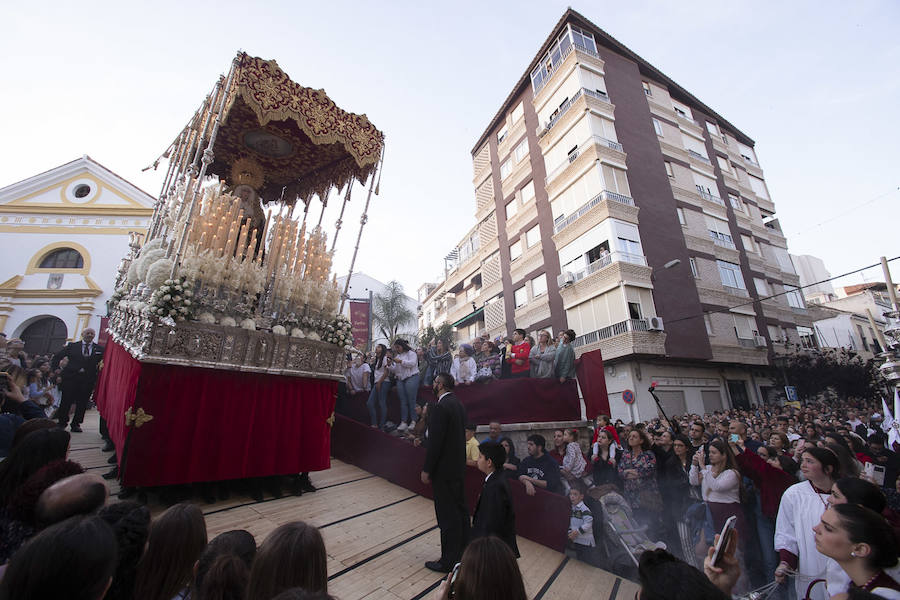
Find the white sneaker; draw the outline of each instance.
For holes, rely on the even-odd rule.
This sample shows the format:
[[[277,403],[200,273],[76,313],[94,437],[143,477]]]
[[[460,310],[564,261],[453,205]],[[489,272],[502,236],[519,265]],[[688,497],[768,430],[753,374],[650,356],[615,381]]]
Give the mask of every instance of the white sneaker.
[[[397,431],[405,431],[408,429],[408,425],[405,423],[401,422],[399,426],[398,424]]]

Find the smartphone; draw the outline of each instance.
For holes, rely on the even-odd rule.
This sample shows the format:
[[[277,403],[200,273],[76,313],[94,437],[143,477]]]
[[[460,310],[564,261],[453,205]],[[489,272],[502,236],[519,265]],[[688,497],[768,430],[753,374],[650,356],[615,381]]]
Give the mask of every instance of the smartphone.
[[[448,598],[455,598],[455,583],[458,576],[459,571],[460,567],[460,563],[458,562],[453,567],[448,578],[449,584]]]
[[[724,556],[724,554],[730,540],[734,533],[737,517],[735,516],[731,516],[726,521],[719,536],[719,539],[715,547],[712,559],[712,563],[714,566],[718,566]]]
[[[739,434],[731,433],[729,437],[729,441],[733,443],[736,443],[740,441],[740,436]]]

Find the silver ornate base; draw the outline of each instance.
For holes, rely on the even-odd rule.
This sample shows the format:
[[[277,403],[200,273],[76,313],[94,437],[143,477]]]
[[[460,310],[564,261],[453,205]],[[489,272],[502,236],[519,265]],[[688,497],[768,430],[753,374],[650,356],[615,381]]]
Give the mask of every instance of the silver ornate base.
[[[117,308],[111,312],[108,328],[111,338],[126,349],[134,358],[142,362],[325,379],[343,380],[344,351],[335,345],[319,341],[273,334],[269,332],[188,321],[169,325],[154,317],[138,314],[134,311]]]

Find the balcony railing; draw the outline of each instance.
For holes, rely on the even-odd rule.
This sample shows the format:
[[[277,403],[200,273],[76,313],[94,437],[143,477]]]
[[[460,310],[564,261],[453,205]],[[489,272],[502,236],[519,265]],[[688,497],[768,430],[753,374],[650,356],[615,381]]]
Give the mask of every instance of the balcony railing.
[[[604,200],[617,202],[631,206],[635,206],[632,198],[608,190],[604,190],[599,194],[583,205],[572,214],[567,216],[563,215],[554,222],[555,233],[558,233],[576,221]]]
[[[645,256],[618,251],[615,251],[598,259],[591,263],[585,268],[573,274],[574,278],[576,282],[608,266],[614,262],[626,262],[646,266],[646,261]]]
[[[701,197],[705,200],[712,202],[721,206],[725,207],[725,203],[723,199],[708,192],[704,190],[698,188],[698,192]]]
[[[533,83],[534,91],[534,95],[537,95],[544,86],[552,79],[558,68],[565,60],[575,47],[580,51],[596,58],[600,59],[600,55],[596,52],[576,43],[568,46],[562,51],[557,63],[554,67],[552,72],[538,84]]]
[[[742,297],[749,298],[749,293],[744,289],[730,286],[722,284],[726,292],[733,295]]]
[[[753,348],[757,347],[756,340],[752,338],[748,339],[742,338],[737,338],[739,346],[745,348]]]
[[[545,178],[545,187],[572,163],[576,160],[583,150],[587,149],[592,144],[606,147],[620,152],[624,152],[623,146],[619,143],[599,136],[593,135],[577,145],[575,150],[571,151],[567,156],[566,160],[554,168]]]
[[[540,132],[539,137],[543,137],[568,111],[575,102],[580,98],[582,94],[598,99],[606,103],[611,104],[607,94],[603,92],[592,90],[585,88],[580,88],[574,95],[561,105],[545,126],[543,130]]]
[[[732,240],[729,239],[722,234],[712,230],[709,230],[709,235],[715,245],[733,250],[737,249]]]
[[[591,344],[602,340],[607,339],[630,332],[641,331],[648,331],[648,322],[644,319],[628,319],[588,333],[577,337],[574,341],[575,347]]]
[[[711,165],[710,159],[703,155],[693,150],[688,149],[687,151],[690,156],[707,164]]]

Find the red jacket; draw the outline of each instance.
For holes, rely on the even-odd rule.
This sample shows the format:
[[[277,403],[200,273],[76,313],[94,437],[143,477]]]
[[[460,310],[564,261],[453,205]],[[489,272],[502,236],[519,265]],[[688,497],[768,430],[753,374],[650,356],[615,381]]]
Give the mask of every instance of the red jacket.
[[[745,451],[736,456],[737,463],[742,474],[753,481],[760,493],[762,513],[774,521],[776,519],[781,498],[786,489],[797,482],[793,476],[782,470],[770,465],[755,453],[749,451]]]
[[[524,341],[517,345],[513,345],[511,349],[511,353],[508,355],[512,374],[516,374],[530,370],[529,358],[531,347],[527,341]],[[522,364],[516,364],[521,359]]]

